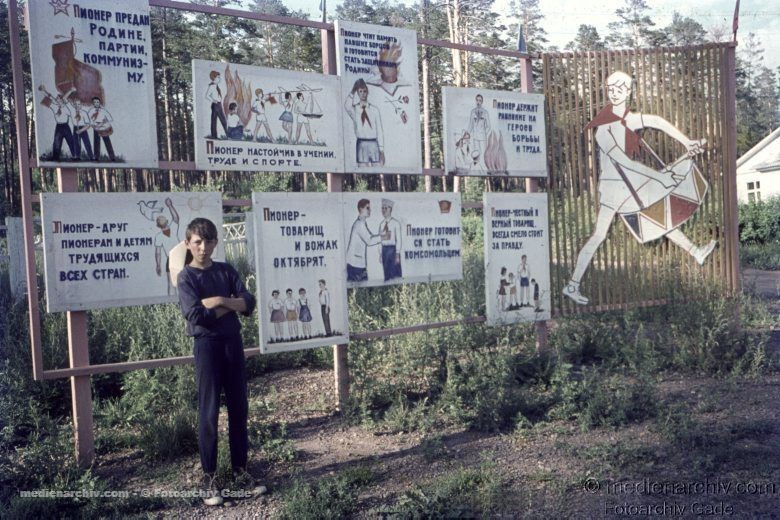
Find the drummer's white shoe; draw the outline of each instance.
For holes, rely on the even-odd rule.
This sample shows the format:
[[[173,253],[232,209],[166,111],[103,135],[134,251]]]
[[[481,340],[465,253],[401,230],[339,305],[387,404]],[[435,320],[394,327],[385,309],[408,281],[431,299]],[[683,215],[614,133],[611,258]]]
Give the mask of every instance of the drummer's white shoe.
[[[711,240],[707,245],[703,246],[698,246],[694,247],[691,253],[694,257],[699,265],[703,265],[703,264],[706,259],[712,252],[715,248],[717,244],[717,240]]]
[[[571,299],[576,303],[580,305],[586,305],[589,301],[589,299],[580,293],[580,283],[572,280],[565,286],[563,290],[563,294]]]

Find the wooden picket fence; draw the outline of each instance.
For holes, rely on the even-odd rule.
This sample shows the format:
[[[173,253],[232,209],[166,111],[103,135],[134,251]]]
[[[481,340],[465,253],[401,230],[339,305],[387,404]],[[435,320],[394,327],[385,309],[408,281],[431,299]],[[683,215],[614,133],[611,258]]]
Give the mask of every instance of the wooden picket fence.
[[[665,302],[679,294],[679,288],[692,283],[712,283],[732,291],[739,290],[737,209],[735,191],[734,45],[730,42],[692,47],[543,54],[543,77],[548,120],[549,177],[553,303],[558,315],[651,305]],[[578,252],[593,231],[598,203],[598,150],[593,132],[584,130],[586,125],[607,103],[606,78],[618,69],[635,78],[630,110],[661,116],[691,138],[707,139],[706,151],[695,160],[709,184],[709,190],[699,210],[681,229],[695,244],[704,244],[715,238],[719,246],[701,267],[685,252],[664,238],[643,245],[636,241],[623,223],[616,218],[605,241],[599,249],[582,282],[582,292],[590,298],[588,306],[578,306],[560,293],[572,275]],[[642,136],[667,165],[685,153],[683,146],[661,132],[649,130]],[[648,157],[644,164],[656,167]]]

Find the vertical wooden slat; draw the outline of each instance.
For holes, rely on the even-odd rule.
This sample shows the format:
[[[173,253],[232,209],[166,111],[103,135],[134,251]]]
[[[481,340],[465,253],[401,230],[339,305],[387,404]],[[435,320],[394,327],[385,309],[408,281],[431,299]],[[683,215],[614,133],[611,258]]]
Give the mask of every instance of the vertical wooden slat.
[[[586,157],[586,179],[588,183],[588,189],[586,195],[586,202],[589,208],[597,208],[599,203],[597,195],[598,175],[596,164],[596,156],[598,152],[593,131],[586,131],[583,140]],[[597,96],[596,89],[601,85],[596,77],[597,71],[597,62],[599,54],[594,52],[588,52],[585,56],[587,64],[587,84],[583,87],[588,96],[583,101],[583,122],[588,123],[598,113]],[[602,305],[606,300],[605,289],[606,280],[600,259],[604,257],[602,253],[597,253],[592,260],[591,267],[594,277],[594,293],[590,296],[597,305]]]
[[[570,180],[567,176],[562,151],[561,141],[563,132],[559,127],[559,122],[562,117],[561,97],[559,72],[560,66],[560,59],[556,57],[555,59],[550,58],[549,77],[553,97],[550,101],[550,108],[553,115],[551,119],[551,125],[553,140],[551,144],[554,148],[553,153],[554,163],[559,186],[562,191],[561,196],[561,216],[558,231],[566,245],[562,248],[563,270],[567,279],[562,281],[559,291],[571,275],[574,263],[569,261],[569,251],[572,240],[570,226],[571,216],[569,212],[571,195]],[[568,301],[562,301],[561,312],[575,310]]]
[[[583,230],[585,217],[581,194],[581,182],[578,167],[577,153],[575,143],[577,135],[575,105],[572,94],[572,83],[576,81],[576,69],[573,64],[577,61],[572,57],[567,57],[562,60],[562,67],[563,77],[560,82],[562,90],[561,98],[563,106],[562,114],[565,119],[564,134],[564,150],[566,162],[565,166],[570,182],[570,198],[572,205],[571,209],[575,224],[574,229],[574,238],[576,243],[583,244],[586,239],[587,233]],[[586,286],[590,292],[590,283]]]
[[[553,229],[554,235],[554,266],[552,285],[552,303],[558,311],[558,313],[562,313],[562,304],[554,305],[561,300],[561,291],[565,280],[561,280],[560,273],[567,267],[563,259],[562,248],[566,242],[561,233],[562,218],[550,217],[550,225]],[[551,90],[550,71],[551,65],[549,56],[545,56],[542,61],[543,69],[543,79],[545,87],[545,97],[547,108],[547,140],[551,149],[554,145],[553,134],[552,101],[550,97],[554,95]],[[558,172],[554,153],[548,149],[550,168],[549,190],[553,193],[550,199],[552,214],[558,213],[557,208],[559,203],[561,191]]]
[[[708,51],[708,69],[709,100],[710,106],[708,111],[709,119],[709,134],[712,140],[708,157],[708,165],[710,169],[709,181],[716,187],[715,193],[720,197],[721,192],[720,185],[722,177],[722,148],[720,136],[721,123],[719,73],[720,53],[716,47]],[[708,198],[712,201],[712,205],[717,217],[717,224],[716,237],[719,242],[719,246],[715,253],[717,257],[716,271],[720,280],[722,284],[726,278],[723,250],[724,243],[723,227],[719,224],[722,220],[723,211],[719,199],[712,194],[708,194]]]
[[[725,151],[728,155],[728,161],[726,165],[726,180],[725,184],[728,188],[729,197],[725,205],[730,210],[729,218],[725,221],[728,225],[728,229],[731,281],[730,289],[735,293],[741,290],[739,264],[738,220],[736,186],[736,108],[735,104],[736,90],[735,65],[735,47],[731,46],[724,49],[724,71],[722,75],[724,79],[724,124],[728,131],[726,142]]]
[[[591,78],[592,71],[591,62],[591,53],[583,52],[579,58],[582,63],[580,70],[580,78],[581,88],[577,90],[577,114],[578,150],[580,174],[582,184],[580,195],[589,216],[593,213],[594,203],[591,196],[591,191],[594,184],[591,165],[592,151],[588,145],[590,141],[592,132],[585,130],[585,126],[590,120],[591,106],[591,89],[593,85]],[[603,279],[602,273],[592,261],[591,270],[592,282],[589,297],[598,305],[603,300],[601,290]],[[593,233],[593,225],[588,230],[588,237]]]

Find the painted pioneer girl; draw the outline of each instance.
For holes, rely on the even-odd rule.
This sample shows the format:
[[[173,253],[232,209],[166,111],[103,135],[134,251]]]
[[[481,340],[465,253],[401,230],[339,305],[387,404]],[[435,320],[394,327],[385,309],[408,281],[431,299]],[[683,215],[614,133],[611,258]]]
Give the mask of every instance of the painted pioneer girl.
[[[312,334],[311,329],[312,316],[308,299],[306,295],[306,291],[303,287],[299,289],[298,308],[299,320],[302,324],[303,338],[310,338]]]
[[[285,321],[284,305],[283,301],[279,298],[280,293],[279,290],[274,289],[272,292],[272,297],[268,304],[268,308],[270,312],[270,320],[274,326],[274,339],[280,342],[283,338],[283,329],[282,325]]]
[[[664,236],[694,257],[700,266],[718,243],[714,240],[703,246],[695,246],[678,228],[694,214],[707,191],[707,182],[695,166],[692,157],[703,151],[704,139],[690,139],[662,117],[629,111],[628,104],[632,91],[632,78],[627,74],[618,70],[607,77],[607,95],[609,102],[585,128],[594,130],[599,152],[600,175],[598,185],[599,205],[594,232],[580,251],[572,277],[562,293],[580,305],[588,304],[589,299],[580,293],[580,283],[597,249],[605,239],[615,216],[619,215],[635,238],[642,244]],[[660,160],[641,138],[639,131],[645,128],[653,128],[664,132],[682,144],[686,150],[686,154],[670,165],[662,165],[662,170],[655,170],[637,161],[643,149]]]
[[[297,321],[298,319],[298,304],[294,298],[292,289],[288,288],[286,291],[286,297],[284,301],[286,314],[285,315],[287,321],[289,336],[292,341],[299,338],[299,330]]]
[[[255,115],[255,121],[254,138],[256,141],[260,141],[259,134],[261,128],[265,129],[266,134],[269,142],[273,142],[273,136],[267,119],[265,103],[266,100],[273,104],[275,100],[273,96],[265,97],[262,89],[258,88],[255,91],[256,97],[252,104],[251,110]]]

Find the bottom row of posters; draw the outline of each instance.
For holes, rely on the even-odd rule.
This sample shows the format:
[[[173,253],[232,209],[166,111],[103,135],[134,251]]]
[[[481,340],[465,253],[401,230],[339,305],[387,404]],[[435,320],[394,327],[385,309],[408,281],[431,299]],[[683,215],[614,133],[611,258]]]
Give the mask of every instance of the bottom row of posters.
[[[461,201],[459,193],[253,193],[251,228],[257,281],[258,318],[262,352],[280,352],[348,342],[349,336],[347,288],[462,279],[462,246]],[[187,223],[195,217],[207,217],[222,227],[221,193],[180,193],[42,194],[47,311],[51,312],[81,310],[178,301],[175,287],[170,282],[171,250],[184,239]],[[494,325],[550,318],[549,248],[546,194],[484,194],[485,280],[488,323]],[[222,242],[213,259],[225,259]]]

